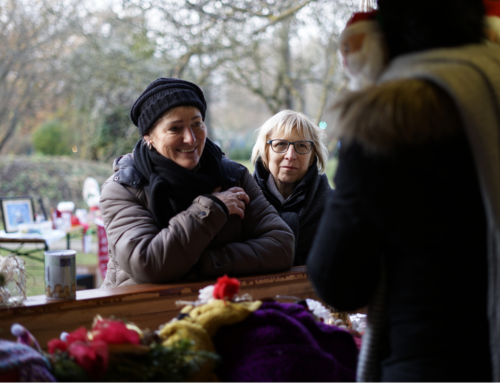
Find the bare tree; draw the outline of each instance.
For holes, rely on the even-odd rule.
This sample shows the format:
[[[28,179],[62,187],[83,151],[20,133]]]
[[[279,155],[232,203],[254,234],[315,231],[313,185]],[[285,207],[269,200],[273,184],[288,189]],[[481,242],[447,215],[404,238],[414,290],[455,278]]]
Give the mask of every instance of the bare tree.
[[[148,30],[144,12],[127,12],[120,14],[110,9],[93,13],[92,24],[87,23],[85,35],[81,36],[79,44],[65,62],[65,70],[67,74],[66,91],[69,95],[65,106],[66,114],[65,119],[78,133],[75,138],[81,157],[107,161],[117,156],[132,150],[139,137],[138,130],[131,122],[128,115],[133,102],[154,78],[165,76],[174,64],[166,53],[158,58],[156,36]]]
[[[330,95],[342,78],[338,73],[337,38],[342,28],[337,19],[347,20],[350,13],[358,7],[352,0],[339,1],[334,4],[326,0],[256,0],[250,1],[186,0],[174,3],[162,2],[161,6],[167,20],[175,26],[175,37],[186,50],[178,59],[177,70],[172,73],[176,77],[194,71],[193,62],[206,63],[206,71],[198,70],[198,74],[210,74],[216,69],[231,80],[261,98],[271,113],[287,108],[310,112],[319,122]],[[298,40],[299,31],[312,27],[320,33],[305,42]],[[311,102],[307,91],[312,86],[319,88],[317,100]],[[310,111],[313,103],[316,107],[314,112]],[[200,77],[194,76],[193,80],[200,81]]]
[[[62,0],[44,0],[36,2],[30,2],[26,0],[1,0],[0,5],[0,44],[1,48],[0,53],[0,152],[13,136],[18,123],[55,100],[47,95],[56,94],[60,79],[58,75],[58,61],[61,56],[68,49],[68,38],[72,33],[77,12],[77,7]]]

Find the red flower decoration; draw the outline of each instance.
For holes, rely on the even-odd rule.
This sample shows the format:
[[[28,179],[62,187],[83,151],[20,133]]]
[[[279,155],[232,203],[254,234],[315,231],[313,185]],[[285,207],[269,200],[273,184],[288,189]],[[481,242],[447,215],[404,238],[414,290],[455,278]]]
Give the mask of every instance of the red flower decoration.
[[[67,351],[68,345],[67,343],[59,339],[55,338],[48,342],[48,350],[50,354],[53,354],[58,350],[62,352],[63,352]]]
[[[234,295],[238,293],[240,288],[240,283],[238,279],[234,278],[229,278],[226,274],[222,277],[217,279],[217,282],[214,287],[213,294],[214,299],[224,299],[226,298],[230,300],[234,297]]]
[[[92,379],[96,380],[102,377],[106,371],[108,364],[108,348],[106,343],[102,341],[94,341],[91,342],[93,343],[77,342],[72,343],[69,347],[69,354],[75,359],[76,363],[84,369]]]
[[[128,329],[124,323],[120,321],[114,320],[98,320],[92,329],[93,341],[103,341],[108,344],[140,344],[140,336],[136,331]]]
[[[87,330],[85,327],[81,327],[76,330],[72,332],[67,335],[66,341],[69,345],[77,341],[85,342],[89,341],[88,336]]]

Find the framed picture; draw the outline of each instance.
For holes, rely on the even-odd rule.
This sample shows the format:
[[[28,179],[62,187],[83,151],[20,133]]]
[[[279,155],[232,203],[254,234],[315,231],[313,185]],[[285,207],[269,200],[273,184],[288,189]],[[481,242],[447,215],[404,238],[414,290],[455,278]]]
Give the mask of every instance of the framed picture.
[[[5,231],[7,233],[18,231],[18,225],[25,223],[34,223],[34,211],[33,202],[32,197],[26,196],[24,197],[12,197],[0,198],[2,214]]]

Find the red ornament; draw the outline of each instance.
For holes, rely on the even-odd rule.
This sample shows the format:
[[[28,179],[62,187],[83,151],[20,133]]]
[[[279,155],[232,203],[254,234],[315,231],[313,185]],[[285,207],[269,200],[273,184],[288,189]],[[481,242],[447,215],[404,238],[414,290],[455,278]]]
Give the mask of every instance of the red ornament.
[[[230,300],[234,297],[234,295],[238,293],[240,288],[240,283],[238,279],[234,278],[229,278],[226,274],[222,277],[217,279],[217,282],[214,287],[213,294],[214,299],[224,299],[226,298]]]
[[[84,369],[92,379],[96,380],[103,376],[106,371],[108,364],[108,348],[106,343],[102,341],[95,341],[95,340],[90,343],[79,342],[75,342],[70,345],[68,351],[71,356],[75,359],[76,363]]]
[[[108,344],[140,344],[140,338],[139,334],[135,331],[131,330],[126,327],[125,323],[117,320],[102,319],[97,321],[92,330],[93,341],[103,341]]]
[[[78,217],[77,217],[73,215],[71,217],[71,225],[74,226],[80,225],[80,221],[79,221]]]
[[[67,335],[66,341],[69,345],[77,341],[87,342],[89,340],[88,337],[87,329],[85,327],[81,327],[76,330],[72,332]]]
[[[48,342],[48,348],[49,354],[53,354],[58,350],[62,352],[63,352],[67,351],[68,347],[68,343],[59,339],[55,338]]]

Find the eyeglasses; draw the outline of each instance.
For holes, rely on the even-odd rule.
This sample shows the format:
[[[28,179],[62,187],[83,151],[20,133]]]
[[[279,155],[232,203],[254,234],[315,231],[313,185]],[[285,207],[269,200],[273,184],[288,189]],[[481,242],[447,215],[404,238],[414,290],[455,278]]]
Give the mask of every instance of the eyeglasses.
[[[310,141],[298,141],[292,142],[279,139],[274,140],[270,140],[265,143],[272,145],[271,146],[272,150],[276,153],[286,153],[291,143],[293,145],[296,153],[299,154],[307,154],[311,151],[313,146],[314,146],[314,142]]]

